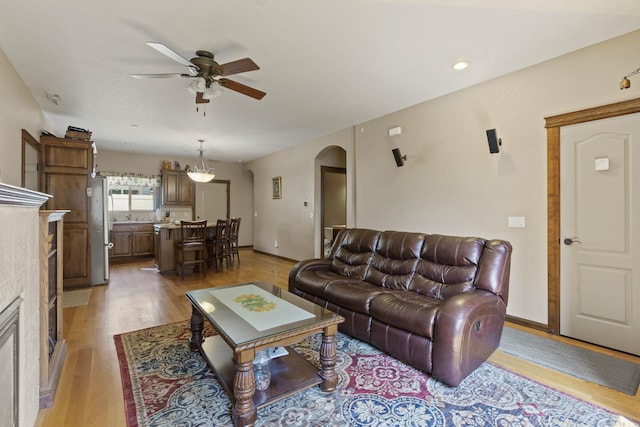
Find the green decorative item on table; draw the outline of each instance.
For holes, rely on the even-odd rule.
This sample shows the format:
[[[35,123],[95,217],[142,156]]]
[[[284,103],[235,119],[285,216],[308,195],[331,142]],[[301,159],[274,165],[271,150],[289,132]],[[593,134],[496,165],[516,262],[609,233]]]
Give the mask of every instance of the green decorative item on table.
[[[234,300],[235,302],[241,304],[243,308],[247,310],[257,312],[261,312],[273,310],[276,306],[276,303],[267,301],[264,297],[256,294],[246,294],[238,296]]]

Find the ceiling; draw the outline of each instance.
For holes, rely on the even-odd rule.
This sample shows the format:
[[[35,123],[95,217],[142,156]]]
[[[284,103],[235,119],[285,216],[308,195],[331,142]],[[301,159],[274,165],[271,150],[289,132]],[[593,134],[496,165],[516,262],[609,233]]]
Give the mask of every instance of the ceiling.
[[[84,0],[3,0],[0,5],[0,46],[42,108],[54,134],[63,136],[68,125],[90,129],[99,149],[136,152],[185,157],[197,156],[198,139],[204,139],[205,158],[231,162],[247,161],[537,63],[640,28],[640,3],[636,0],[332,0],[193,0],[188,2],[147,0],[105,0],[100,2]],[[163,43],[189,60],[198,49],[212,51],[220,64],[250,56],[262,69],[228,77],[268,93],[259,101],[229,90],[196,111],[195,96],[186,90],[189,78],[137,80],[129,76],[136,73],[184,73],[186,68],[144,44],[148,41]],[[465,71],[452,71],[451,65],[462,58],[472,63]],[[45,97],[47,90],[61,95],[62,102],[56,105]]]

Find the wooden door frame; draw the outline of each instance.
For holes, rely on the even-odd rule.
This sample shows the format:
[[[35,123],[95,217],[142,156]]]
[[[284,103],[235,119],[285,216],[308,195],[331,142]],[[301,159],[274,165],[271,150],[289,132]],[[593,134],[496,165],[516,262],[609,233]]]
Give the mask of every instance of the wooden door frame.
[[[36,152],[37,159],[36,170],[36,192],[41,190],[41,160],[40,161],[41,153],[41,145],[26,129],[22,129],[21,133],[22,137],[22,148],[21,171],[21,183],[22,187],[26,187],[25,171],[25,161],[27,146],[32,147]]]
[[[547,180],[548,238],[548,318],[547,331],[558,336],[560,332],[560,277],[561,267],[560,250],[561,246],[560,223],[560,132],[562,127],[581,123],[631,114],[640,112],[640,97],[629,100],[553,116],[545,117],[545,127],[547,131]]]
[[[230,221],[230,180],[213,179],[213,180],[207,182],[202,184],[225,184],[226,186],[226,219]],[[194,202],[193,209],[194,213],[193,217],[195,218],[197,213],[196,211],[195,213],[196,207]],[[194,193],[196,191],[195,187],[194,189]]]

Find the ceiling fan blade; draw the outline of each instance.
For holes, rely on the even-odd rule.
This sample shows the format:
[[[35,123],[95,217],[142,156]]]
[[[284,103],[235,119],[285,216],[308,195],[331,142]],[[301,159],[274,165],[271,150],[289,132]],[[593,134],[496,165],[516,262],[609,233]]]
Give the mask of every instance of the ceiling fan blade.
[[[146,44],[172,59],[186,66],[192,66],[193,64],[187,59],[183,57],[165,45],[161,43],[153,42],[147,42]]]
[[[187,67],[192,75],[196,75],[199,68],[190,61],[174,51],[165,45],[161,43],[153,42],[147,42],[146,44],[151,47],[170,58],[179,63]]]
[[[252,71],[261,69],[254,61],[249,58],[242,59],[219,65],[218,68],[223,76]]]
[[[197,92],[196,94],[196,98],[195,103],[197,104],[208,103],[211,101],[208,99],[203,98],[203,92]]]
[[[240,93],[251,97],[260,100],[266,95],[266,93],[237,82],[225,78],[221,78],[216,81],[223,87]]]
[[[188,76],[190,77],[191,76],[179,73],[170,73],[168,74],[131,74],[131,77],[137,79],[159,79],[172,78]]]

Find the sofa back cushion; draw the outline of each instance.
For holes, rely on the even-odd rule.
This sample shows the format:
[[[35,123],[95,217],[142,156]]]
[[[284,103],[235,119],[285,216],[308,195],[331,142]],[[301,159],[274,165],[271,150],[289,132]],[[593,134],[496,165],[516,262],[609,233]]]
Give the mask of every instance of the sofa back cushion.
[[[478,289],[484,289],[501,296],[506,304],[508,301],[508,293],[510,273],[510,266],[512,247],[509,242],[502,240],[488,240],[485,244],[475,281],[475,287]]]
[[[427,236],[413,277],[409,285],[409,289],[427,296],[443,300],[452,295],[475,289],[475,278],[486,241],[480,238],[470,237],[447,236],[434,234]]]
[[[409,283],[414,273],[417,264],[420,259],[422,247],[425,239],[425,235],[420,233],[416,233],[392,231],[385,231],[381,235],[371,261],[364,280],[371,284],[394,290],[408,290]]]
[[[328,257],[331,261],[331,269],[336,273],[351,278],[364,279],[369,265],[370,260],[373,255],[381,233],[375,230],[361,229],[346,229],[338,234],[330,251]]]

